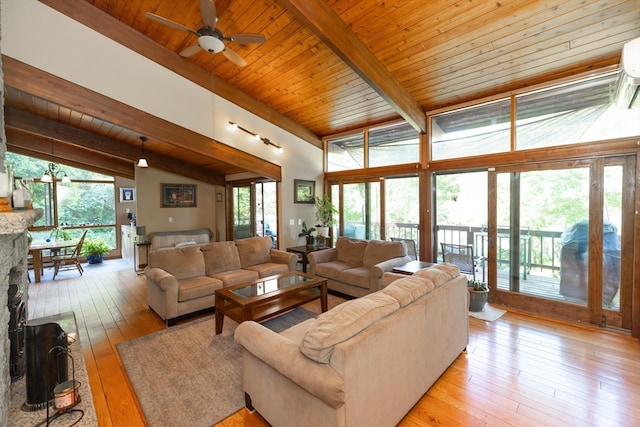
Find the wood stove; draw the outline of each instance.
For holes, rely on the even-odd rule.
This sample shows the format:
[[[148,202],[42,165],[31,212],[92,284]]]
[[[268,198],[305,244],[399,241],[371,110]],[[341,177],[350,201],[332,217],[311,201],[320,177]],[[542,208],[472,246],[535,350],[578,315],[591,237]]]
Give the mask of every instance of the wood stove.
[[[12,383],[24,376],[25,370],[25,338],[26,310],[24,298],[23,298],[25,290],[23,285],[14,284],[10,284],[8,291],[8,308],[10,316],[8,332],[10,341],[9,368],[11,381]]]

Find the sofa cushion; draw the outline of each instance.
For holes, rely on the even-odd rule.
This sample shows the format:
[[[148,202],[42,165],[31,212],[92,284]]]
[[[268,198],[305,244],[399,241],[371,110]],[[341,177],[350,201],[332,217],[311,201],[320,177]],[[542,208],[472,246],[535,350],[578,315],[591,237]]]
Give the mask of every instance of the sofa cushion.
[[[348,264],[352,266],[359,266],[363,265],[363,260],[367,244],[367,240],[351,239],[343,237],[339,237],[336,242],[337,256],[337,260]]]
[[[279,263],[274,263],[269,262],[260,264],[247,267],[245,269],[255,271],[259,274],[260,278],[286,273],[289,271],[288,265]]]
[[[204,255],[205,269],[206,275],[211,276],[222,271],[235,270],[241,269],[239,253],[234,241],[225,241],[223,242],[217,242],[204,245],[200,248]]]
[[[329,362],[335,345],[347,340],[374,323],[399,309],[399,304],[392,296],[377,292],[361,298],[348,301],[318,316],[316,320],[307,331],[300,347],[301,352],[314,361],[325,364]]]
[[[340,281],[340,273],[345,270],[352,268],[352,266],[346,263],[337,261],[329,261],[331,262],[321,263],[315,266],[314,274],[327,278],[335,280]]]
[[[397,257],[401,257],[406,255],[406,248],[402,242],[375,240],[370,240],[367,245],[364,253],[363,264],[366,267],[370,267],[387,260]]]
[[[270,237],[266,236],[264,237],[255,237],[236,240],[235,243],[237,247],[240,258],[241,266],[242,269],[255,265],[270,262],[271,258],[270,251],[272,247],[272,241]]]
[[[371,287],[370,284],[371,271],[370,268],[364,267],[358,267],[354,268],[351,268],[340,272],[338,280],[344,283],[362,288],[368,289]]]
[[[225,286],[229,286],[236,285],[249,282],[254,281],[259,279],[259,273],[255,271],[248,270],[242,269],[237,269],[239,270],[234,270],[219,272],[212,275],[212,277],[222,280]]]
[[[179,280],[178,297],[178,302],[182,302],[191,300],[210,295],[214,295],[216,289],[222,288],[223,284],[221,280],[205,276],[201,276]]]
[[[154,251],[149,253],[149,266],[160,268],[171,274],[179,280],[199,276],[205,276],[205,267],[203,254],[196,245],[187,247],[170,249],[171,250]]]
[[[459,269],[456,265],[448,263],[442,264],[437,264],[431,267],[426,268],[419,270],[412,275],[414,276],[432,280],[436,288],[460,275]]]
[[[399,302],[401,307],[405,306],[429,292],[435,288],[433,281],[415,276],[407,276],[395,281],[381,291],[382,292],[393,297]]]

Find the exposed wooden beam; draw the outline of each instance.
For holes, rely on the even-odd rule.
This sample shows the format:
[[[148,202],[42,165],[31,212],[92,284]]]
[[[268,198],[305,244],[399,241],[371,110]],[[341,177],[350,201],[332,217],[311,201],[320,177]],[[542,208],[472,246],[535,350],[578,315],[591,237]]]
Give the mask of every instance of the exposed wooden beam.
[[[321,138],[310,130],[229,84],[217,78],[212,78],[211,74],[190,61],[163,47],[132,28],[121,22],[85,1],[69,0],[38,0],[44,4],[92,29],[97,32],[167,68],[217,95],[266,120],[317,147],[322,148]]]
[[[89,165],[109,171],[115,175],[133,178],[134,174],[134,164],[140,155],[140,150],[125,143],[96,135],[53,121],[21,111],[5,108],[5,129],[14,131],[10,134],[16,139],[19,133],[24,135],[16,141],[8,138],[8,144],[16,149],[19,144],[22,150],[31,150],[35,153],[47,154],[53,151],[56,144],[65,145],[82,148],[74,153],[70,152],[65,153],[65,159],[79,161],[81,165]],[[145,157],[156,168],[201,181],[217,185],[225,185],[225,176],[213,173],[156,153],[145,151]],[[25,134],[32,138],[24,138]],[[122,164],[128,165],[123,169]]]
[[[281,167],[250,154],[132,107],[16,60],[3,54],[4,84],[50,101],[121,126],[147,136],[215,160],[220,161],[277,181],[281,181]]]
[[[279,0],[280,4],[287,8],[294,16],[302,22],[324,42],[386,101],[409,123],[419,132],[426,133],[426,114],[418,102],[406,91],[377,58],[357,37],[324,0]]]
[[[80,168],[107,175],[122,177],[135,180],[135,171],[134,164],[128,161],[98,154],[89,150],[84,150],[76,146],[51,139],[37,136],[23,132],[18,129],[6,126],[7,149],[12,152],[27,156]]]

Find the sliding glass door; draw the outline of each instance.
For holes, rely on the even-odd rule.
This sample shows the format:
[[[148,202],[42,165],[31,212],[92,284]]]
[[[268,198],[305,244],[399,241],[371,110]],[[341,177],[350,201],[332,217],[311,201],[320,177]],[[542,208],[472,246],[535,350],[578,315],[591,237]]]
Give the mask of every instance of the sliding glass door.
[[[231,212],[232,223],[230,228],[232,235],[227,239],[240,239],[255,236],[269,236],[272,241],[273,247],[277,247],[277,232],[278,228],[277,205],[277,183],[272,181],[259,181],[247,183],[235,183],[231,185],[232,198],[229,208]]]
[[[631,277],[631,262],[626,264],[621,261],[625,255],[621,249],[632,230],[625,232],[633,216],[633,190],[634,158],[613,157],[515,168],[497,168],[495,175],[495,212],[491,221],[496,226],[489,228],[490,251],[488,255],[490,283],[495,283],[497,291],[507,291],[498,295],[501,301],[510,305],[526,304],[529,310],[534,309],[542,314],[552,315],[559,307],[549,302],[519,299],[515,294],[533,296],[571,305],[571,309],[561,309],[565,313],[574,313],[574,320],[630,328],[623,320],[622,307],[630,307],[632,284],[623,278]]]

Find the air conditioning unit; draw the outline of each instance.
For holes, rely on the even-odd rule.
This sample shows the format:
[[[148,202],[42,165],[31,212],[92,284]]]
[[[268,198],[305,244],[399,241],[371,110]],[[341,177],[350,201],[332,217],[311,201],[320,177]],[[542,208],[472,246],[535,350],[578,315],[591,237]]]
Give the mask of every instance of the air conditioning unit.
[[[614,93],[614,102],[617,107],[626,109],[633,108],[640,108],[640,37],[626,43],[623,47],[621,58],[620,69]]]

